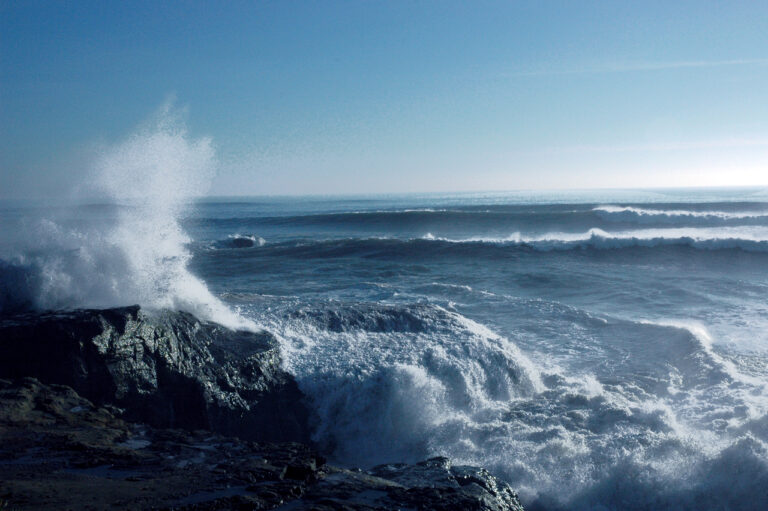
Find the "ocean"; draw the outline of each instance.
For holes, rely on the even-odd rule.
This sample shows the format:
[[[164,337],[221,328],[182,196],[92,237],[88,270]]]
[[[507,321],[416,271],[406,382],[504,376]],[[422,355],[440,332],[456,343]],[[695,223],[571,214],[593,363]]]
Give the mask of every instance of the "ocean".
[[[445,454],[455,462],[484,466],[518,490],[526,509],[768,509],[768,192],[763,189],[695,190],[620,190],[409,195],[387,196],[209,198],[189,203],[181,196],[163,194],[151,200],[83,202],[75,206],[5,202],[0,209],[3,232],[0,248],[1,306],[3,311],[138,304],[185,309],[236,328],[263,328],[279,336],[286,368],[296,377],[311,407],[315,441],[334,463],[362,467]]]

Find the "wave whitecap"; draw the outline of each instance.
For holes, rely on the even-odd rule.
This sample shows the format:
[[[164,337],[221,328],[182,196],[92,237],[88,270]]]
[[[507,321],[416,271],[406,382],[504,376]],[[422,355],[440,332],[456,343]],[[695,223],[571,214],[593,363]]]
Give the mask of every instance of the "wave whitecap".
[[[591,229],[583,233],[553,233],[540,236],[524,236],[517,232],[506,238],[490,237],[475,237],[460,239],[437,237],[429,233],[421,239],[454,243],[475,243],[520,246],[525,246],[542,251],[567,250],[592,248],[597,249],[616,249],[638,247],[683,246],[707,250],[738,249],[754,252],[768,252],[768,228],[679,228],[649,229],[613,232],[609,232],[596,228]]]
[[[642,208],[627,206],[619,206],[607,205],[593,208],[593,212],[604,220],[618,222],[677,224],[684,222],[690,224],[732,223],[742,221],[768,221],[768,211],[730,211],[708,210],[701,211],[681,209],[664,209]]]

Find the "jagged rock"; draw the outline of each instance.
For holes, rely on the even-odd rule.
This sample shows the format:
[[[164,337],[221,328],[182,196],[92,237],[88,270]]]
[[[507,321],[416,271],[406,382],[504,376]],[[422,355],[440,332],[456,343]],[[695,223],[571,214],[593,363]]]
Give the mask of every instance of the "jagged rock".
[[[156,429],[124,421],[108,409],[99,408],[64,385],[45,385],[30,377],[12,382],[0,380],[0,509],[37,510],[83,509],[226,510],[390,510],[394,509],[437,510],[522,511],[514,492],[482,469],[452,466],[446,458],[434,458],[415,465],[401,464],[379,466],[368,472],[331,467],[311,447],[296,443],[256,443],[200,431]]]
[[[365,472],[329,468],[329,475],[315,485],[309,488],[300,501],[285,509],[335,510],[340,509],[416,509],[424,511],[443,511],[456,510],[479,511],[522,511],[522,507],[515,492],[506,484],[498,480],[483,469],[466,466],[453,467],[447,458],[437,457],[413,465],[409,464],[382,465]]]
[[[333,510],[386,510],[393,509],[507,511],[523,510],[514,492],[483,469],[453,465],[445,458],[435,458],[416,464],[384,464],[366,472],[330,466],[308,443],[307,413],[295,381],[281,369],[277,342],[269,333],[234,332],[180,312],[149,313],[134,307],[13,316],[0,319],[0,417],[0,509],[107,509],[226,510],[230,509]],[[263,441],[299,440],[305,443],[267,443]]]
[[[63,313],[21,314],[0,319],[0,378],[34,377],[43,382],[68,385],[97,405],[110,405],[125,409],[125,420],[145,423],[155,427],[175,427],[187,429],[206,429],[223,434],[261,441],[308,441],[307,412],[297,385],[291,376],[281,369],[277,342],[271,334],[229,330],[217,324],[201,321],[184,312],[161,311],[149,313],[134,306],[103,310],[82,310]]]

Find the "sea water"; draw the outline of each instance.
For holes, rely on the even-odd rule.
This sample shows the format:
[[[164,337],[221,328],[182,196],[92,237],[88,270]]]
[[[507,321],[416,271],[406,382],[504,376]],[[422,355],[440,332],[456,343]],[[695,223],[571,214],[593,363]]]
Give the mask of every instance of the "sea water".
[[[103,199],[66,207],[5,201],[0,209],[0,307],[5,314],[18,310],[126,305],[181,308],[235,328],[268,329],[281,340],[285,368],[297,378],[312,412],[313,438],[334,463],[359,467],[445,455],[457,462],[484,466],[518,490],[527,509],[768,509],[768,193],[763,189],[525,192],[383,196],[211,198],[188,202],[205,188],[180,177],[197,165],[205,176],[212,151],[204,140],[190,140],[183,130],[162,126],[138,134],[107,151],[96,167]]]
[[[446,454],[457,462],[483,465],[518,489],[529,509],[768,509],[768,199],[761,190],[679,190],[439,195],[384,197],[231,199],[204,201],[184,223],[193,238],[191,268],[221,300],[283,339],[286,367],[296,376],[313,409],[314,438],[337,463],[360,466]],[[228,240],[245,235],[259,241],[249,248],[234,248]]]

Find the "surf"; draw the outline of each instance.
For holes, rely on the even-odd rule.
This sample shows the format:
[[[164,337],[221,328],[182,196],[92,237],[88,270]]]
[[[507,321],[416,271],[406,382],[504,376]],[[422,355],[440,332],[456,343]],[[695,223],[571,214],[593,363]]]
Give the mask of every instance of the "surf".
[[[127,137],[112,144],[102,145],[93,163],[89,180],[79,186],[88,194],[98,197],[99,208],[95,212],[91,206],[93,199],[53,212],[44,210],[40,216],[29,215],[18,219],[18,232],[24,234],[2,244],[1,265],[3,291],[2,310],[98,308],[137,304],[147,308],[183,310],[233,328],[256,328],[253,324],[225,306],[188,267],[192,255],[187,245],[192,241],[180,224],[180,219],[189,209],[193,200],[206,193],[216,169],[215,151],[211,139],[190,137],[179,112],[169,102]]]

